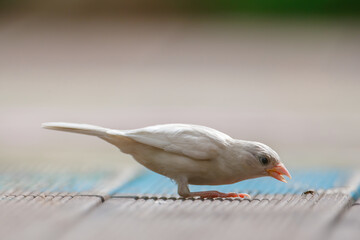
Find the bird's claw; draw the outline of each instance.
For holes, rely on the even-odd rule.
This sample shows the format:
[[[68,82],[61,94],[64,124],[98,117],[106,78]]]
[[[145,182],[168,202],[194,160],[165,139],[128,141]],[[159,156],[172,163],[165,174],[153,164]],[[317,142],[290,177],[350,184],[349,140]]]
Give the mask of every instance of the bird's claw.
[[[238,197],[243,199],[244,198],[252,199],[250,198],[252,197],[248,194],[244,193],[228,193],[226,197],[234,198],[238,198]]]
[[[251,196],[248,194],[244,193],[240,193],[238,194],[240,198],[246,198],[251,199]]]
[[[207,199],[220,198],[239,198],[243,199],[246,198],[251,199],[250,195],[249,195],[245,193],[224,193],[216,191],[207,191],[203,192],[194,192],[190,193],[190,196],[185,196],[188,197],[198,197]]]

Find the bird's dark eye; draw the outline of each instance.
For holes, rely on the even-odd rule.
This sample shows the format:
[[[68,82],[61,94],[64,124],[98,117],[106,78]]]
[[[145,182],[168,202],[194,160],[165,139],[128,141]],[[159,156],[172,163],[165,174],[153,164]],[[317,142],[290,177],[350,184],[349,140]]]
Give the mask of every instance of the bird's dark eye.
[[[269,163],[269,159],[266,157],[260,157],[260,162],[264,165],[270,164]]]

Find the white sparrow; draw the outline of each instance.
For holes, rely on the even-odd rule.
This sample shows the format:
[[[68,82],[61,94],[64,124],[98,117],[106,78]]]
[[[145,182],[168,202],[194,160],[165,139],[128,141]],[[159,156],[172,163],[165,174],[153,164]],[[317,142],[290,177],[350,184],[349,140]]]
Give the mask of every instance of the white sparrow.
[[[187,184],[202,185],[218,185],[235,183],[247,179],[269,176],[286,183],[284,176],[292,178],[276,152],[266,145],[258,142],[240,140],[234,139],[227,135],[214,129],[202,126],[183,124],[168,124],[152,126],[133,130],[116,130],[85,124],[51,122],[42,124],[42,127],[49,129],[72,132],[96,136],[116,146],[124,153],[132,155],[134,159],[147,168],[172,179],[178,184],[178,194],[183,197],[194,197],[198,196],[203,198],[250,197],[247,193],[223,193],[216,191],[190,192]]]

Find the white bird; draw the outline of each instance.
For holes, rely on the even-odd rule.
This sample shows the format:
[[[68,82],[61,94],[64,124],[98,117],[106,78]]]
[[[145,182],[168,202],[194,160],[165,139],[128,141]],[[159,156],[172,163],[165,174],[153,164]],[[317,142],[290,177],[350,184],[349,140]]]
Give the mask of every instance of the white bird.
[[[187,184],[202,185],[219,185],[235,183],[247,179],[269,176],[286,183],[284,175],[291,178],[290,174],[281,161],[278,154],[267,145],[257,142],[234,139],[227,135],[214,129],[203,126],[183,124],[168,124],[152,126],[133,130],[116,130],[85,124],[51,122],[42,124],[42,127],[49,129],[72,132],[96,136],[116,146],[124,153],[132,155],[134,159],[147,168],[172,179],[178,184],[178,194],[183,197],[199,197],[204,198],[251,197],[246,193],[223,193],[216,191],[190,192]]]

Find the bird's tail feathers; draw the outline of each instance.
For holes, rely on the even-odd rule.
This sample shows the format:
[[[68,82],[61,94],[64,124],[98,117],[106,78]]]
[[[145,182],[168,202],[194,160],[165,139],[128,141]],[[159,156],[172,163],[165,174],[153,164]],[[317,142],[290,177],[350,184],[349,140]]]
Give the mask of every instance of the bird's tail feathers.
[[[47,122],[49,123],[44,123],[43,122],[42,127],[48,129],[62,131],[71,132],[89,135],[101,137],[105,136],[107,131],[111,130],[110,129],[92,125],[84,124],[71,123],[57,122]]]

